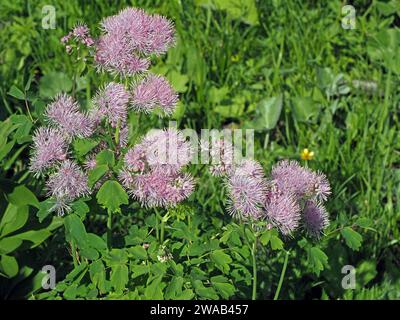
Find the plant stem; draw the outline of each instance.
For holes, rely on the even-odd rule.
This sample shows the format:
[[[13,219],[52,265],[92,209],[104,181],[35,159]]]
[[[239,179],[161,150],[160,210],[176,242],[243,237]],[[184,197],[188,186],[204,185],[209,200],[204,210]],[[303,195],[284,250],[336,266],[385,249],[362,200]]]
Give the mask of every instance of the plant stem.
[[[290,253],[288,250],[286,253],[284,262],[280,277],[277,289],[275,293],[274,300],[276,300],[278,299],[279,295],[283,282],[286,270],[288,261],[288,258]]]
[[[73,240],[72,240],[70,244],[71,244],[71,250],[73,259],[73,263],[75,268],[78,266],[78,262],[76,256],[76,246]]]
[[[252,255],[253,273],[253,279],[252,296],[252,300],[256,300],[257,292],[257,273],[256,254],[257,244],[258,240],[257,236],[256,234],[252,249]]]
[[[109,249],[113,248],[112,247],[112,213],[109,209],[108,211],[107,228],[107,244]]]

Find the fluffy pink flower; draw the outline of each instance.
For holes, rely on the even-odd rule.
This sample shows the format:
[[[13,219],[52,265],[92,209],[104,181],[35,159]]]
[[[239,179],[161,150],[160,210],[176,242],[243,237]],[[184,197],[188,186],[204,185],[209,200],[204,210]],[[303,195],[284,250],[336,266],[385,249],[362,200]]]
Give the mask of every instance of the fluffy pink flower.
[[[103,117],[106,117],[110,123],[112,127],[116,127],[119,123],[121,127],[126,123],[128,102],[129,102],[130,96],[122,84],[111,82],[105,86],[105,88],[98,92],[98,93],[94,99],[94,104],[97,109],[94,109],[90,115],[95,119],[96,119],[96,123],[99,123]]]
[[[188,164],[192,157],[193,151],[189,142],[187,142],[181,132],[173,128],[169,128],[162,130],[153,130],[146,134],[142,141],[132,149],[128,151],[127,155],[125,159],[127,166],[135,170],[143,171],[146,166],[154,170],[166,171],[170,173],[175,173]]]
[[[31,160],[30,170],[38,174],[42,173],[46,169],[50,167],[58,161],[62,161],[66,159],[67,155],[67,143],[65,139],[61,133],[57,129],[52,128],[40,127],[34,134],[32,139],[33,141],[33,150]]]
[[[187,174],[170,174],[157,171],[151,171],[150,173],[135,175],[130,191],[131,195],[139,201],[143,206],[150,207],[168,207],[173,206],[190,196],[194,188],[194,183],[192,177]]]
[[[291,161],[283,160],[273,167],[272,172],[272,177],[280,190],[289,192],[301,197],[319,198],[325,200],[330,193],[330,186],[324,174],[313,172],[307,168],[301,167],[297,161]]]
[[[313,201],[307,201],[305,207],[303,211],[303,222],[305,230],[312,236],[319,238],[325,228],[329,225],[329,221],[328,214],[325,208],[321,205]]]
[[[135,87],[133,94],[132,105],[133,109],[137,111],[149,113],[150,112],[157,108],[160,108],[164,114],[169,115],[173,113],[176,107],[178,100],[178,96],[169,83],[167,79],[162,76],[156,75],[151,74]]]
[[[275,185],[267,194],[265,206],[267,218],[269,219],[271,223],[277,227],[284,235],[288,235],[295,231],[298,228],[300,219],[300,207],[295,196],[289,193],[280,190]]]
[[[79,110],[79,106],[71,97],[64,94],[61,94],[56,98],[54,102],[49,105],[46,110],[46,116],[50,123],[58,128],[69,137],[75,137],[73,136],[83,137],[87,137],[91,136],[94,130],[94,126],[93,123],[86,114],[81,113]]]
[[[104,33],[100,38],[96,46],[96,53],[95,60],[99,67],[111,72],[116,72],[123,75],[128,74],[133,74],[147,70],[149,66],[149,60],[138,57],[154,53],[157,54],[165,53],[175,40],[174,35],[175,31],[172,23],[167,19],[158,15],[152,15],[146,14],[143,10],[134,8],[128,8],[123,10],[117,15],[111,16],[104,19],[101,25]]]
[[[49,178],[46,185],[48,190],[49,195],[54,197],[59,203],[63,203],[67,204],[82,196],[89,195],[89,190],[87,177],[81,170],[78,165],[70,160],[66,160],[62,162],[57,172],[52,174]]]
[[[233,147],[232,142],[225,139],[218,139],[220,140],[210,142],[207,140],[202,140],[200,143],[200,148],[203,155],[207,155],[209,158],[210,163],[211,161],[210,171],[213,176],[221,176],[228,175],[233,173],[234,163],[234,151]]]
[[[265,202],[266,194],[266,186],[264,180],[245,175],[233,175],[227,179],[227,187],[229,196],[228,203],[228,212],[235,217],[246,220],[250,220],[259,219],[263,213],[263,206]]]
[[[240,163],[236,165],[234,169],[235,175],[240,175],[252,177],[258,179],[263,179],[264,177],[264,173],[263,168],[260,164],[260,163],[254,160],[249,159],[245,159],[240,162]]]
[[[112,73],[116,73],[124,76],[127,75],[131,75],[144,72],[149,68],[150,62],[147,58],[140,58],[137,54],[132,53],[129,45],[124,38],[112,36],[113,35],[104,35],[99,38],[96,44],[95,63],[98,69],[107,71]]]

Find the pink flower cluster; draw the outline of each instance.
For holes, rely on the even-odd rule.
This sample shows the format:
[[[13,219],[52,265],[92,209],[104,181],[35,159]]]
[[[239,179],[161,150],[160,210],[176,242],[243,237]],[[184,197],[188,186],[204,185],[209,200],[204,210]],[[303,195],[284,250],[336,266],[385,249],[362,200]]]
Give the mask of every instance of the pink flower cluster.
[[[265,178],[263,169],[259,163],[253,160],[244,160],[236,164],[232,164],[228,170],[221,170],[217,173],[224,176],[229,197],[228,201],[228,212],[235,217],[246,221],[264,220],[275,226],[285,235],[293,234],[299,227],[303,227],[310,236],[318,238],[329,224],[328,214],[323,204],[331,193],[329,183],[325,175],[320,172],[315,172],[303,167],[297,161],[281,161],[273,167],[270,178]],[[212,173],[215,173],[215,165],[212,165]]]
[[[92,47],[95,43],[93,39],[90,35],[90,31],[86,24],[79,24],[74,27],[72,31],[63,37],[62,36],[61,41],[65,46],[67,53],[71,53],[72,50],[71,41],[82,44],[87,47]]]
[[[97,40],[96,49],[95,60],[98,67],[107,71],[117,73],[123,75],[130,75],[143,72],[147,70],[150,64],[148,56],[152,54],[158,55],[166,52],[175,42],[175,32],[174,27],[171,21],[164,17],[159,15],[149,15],[143,9],[130,8],[126,8],[116,15],[105,18],[101,24],[104,34]]]
[[[164,207],[174,206],[178,203],[189,197],[194,189],[194,179],[187,173],[182,172],[185,166],[189,163],[192,156],[192,149],[190,144],[186,141],[181,132],[172,128],[163,130],[154,130],[145,135],[139,144],[128,150],[125,157],[125,165],[119,176],[121,183],[128,189],[130,194],[144,206],[151,207],[159,206]]]

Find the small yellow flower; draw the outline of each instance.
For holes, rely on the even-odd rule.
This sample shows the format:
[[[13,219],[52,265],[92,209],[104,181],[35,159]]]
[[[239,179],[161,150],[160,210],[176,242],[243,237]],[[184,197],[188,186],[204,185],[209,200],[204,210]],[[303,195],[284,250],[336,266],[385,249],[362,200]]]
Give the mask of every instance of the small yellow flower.
[[[313,151],[309,151],[309,150],[310,149],[307,148],[303,149],[303,150],[300,155],[301,155],[301,159],[304,160],[312,160],[314,156],[314,152]]]

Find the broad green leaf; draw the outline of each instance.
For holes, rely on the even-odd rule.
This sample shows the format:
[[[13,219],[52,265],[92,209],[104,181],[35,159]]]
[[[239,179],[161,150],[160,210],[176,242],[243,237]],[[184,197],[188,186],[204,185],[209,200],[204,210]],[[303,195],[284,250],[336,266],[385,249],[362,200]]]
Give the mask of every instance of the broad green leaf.
[[[65,217],[64,222],[66,234],[66,237],[67,241],[75,241],[75,242],[80,249],[87,247],[87,235],[85,227],[80,218],[75,214],[69,214],[69,215]]]
[[[314,102],[312,98],[308,97],[296,97],[291,100],[292,104],[292,108],[294,117],[297,121],[304,122],[309,121],[316,118],[318,115],[320,111],[320,106],[318,103]]]
[[[110,150],[102,150],[96,157],[96,163],[98,166],[103,165],[108,165],[111,169],[115,164],[115,160],[114,153]]]
[[[355,231],[351,228],[349,227],[345,227],[345,228],[341,230],[341,235],[343,236],[348,247],[356,251],[358,251],[361,246],[362,238],[362,237],[359,233]]]
[[[146,299],[153,300],[161,300],[164,298],[163,295],[162,289],[163,285],[161,283],[162,277],[160,276],[158,277],[156,277],[145,289],[145,295]]]
[[[49,98],[53,98],[58,94],[62,92],[69,92],[72,88],[73,84],[71,80],[66,74],[61,72],[52,71],[40,78],[39,88],[39,92],[41,97]]]
[[[128,267],[125,265],[117,265],[112,267],[110,280],[112,285],[116,292],[122,292],[125,288],[129,280],[128,271]]]
[[[142,265],[131,265],[132,278],[135,278],[147,273],[151,270],[150,269],[148,265],[140,264]]]
[[[265,129],[269,130],[275,128],[280,116],[282,109],[283,100],[281,95],[279,96],[273,97],[261,100],[257,105],[256,110],[255,119],[251,122],[250,126],[256,130],[263,130]]]
[[[90,247],[97,250],[102,251],[100,250],[105,250],[107,249],[107,245],[105,241],[100,237],[95,234],[91,233],[87,233],[87,242]]]
[[[174,276],[166,288],[165,293],[165,299],[173,299],[178,295],[182,294],[182,289],[184,281],[184,279],[180,276]]]
[[[308,262],[312,270],[315,274],[319,275],[322,270],[324,270],[324,268],[328,266],[328,258],[324,252],[320,249],[316,247],[311,247],[308,251]]]
[[[4,274],[8,277],[11,278],[17,275],[19,270],[18,262],[17,261],[14,257],[5,255],[1,255],[0,258],[0,273]]]
[[[83,157],[99,144],[99,141],[98,141],[91,139],[77,139],[73,142],[73,146],[75,151],[78,156],[79,157]]]
[[[27,221],[29,214],[29,210],[27,206],[22,206],[18,207],[10,203],[7,208],[4,214],[0,223],[0,234],[2,237],[15,231],[23,227]]]
[[[232,261],[231,257],[227,254],[222,251],[224,250],[214,250],[210,255],[211,260],[215,263],[216,267],[225,273],[228,273],[230,268],[229,265]]]
[[[103,263],[100,259],[96,261],[92,262],[89,268],[89,272],[90,276],[92,282],[97,286],[101,293],[104,293],[105,291],[106,271]]]
[[[90,210],[89,206],[81,199],[79,199],[71,204],[70,206],[73,212],[78,215],[82,220]]]
[[[226,277],[220,276],[215,276],[210,279],[212,284],[217,291],[221,296],[223,299],[227,299],[232,296],[235,292],[235,288],[229,281]]]
[[[1,147],[0,150],[0,161],[5,157],[7,156],[14,146],[15,145],[15,141],[11,141]]]
[[[0,240],[0,254],[7,254],[13,251],[19,247],[22,243],[22,240],[16,237],[7,237]]]
[[[12,193],[8,195],[9,202],[19,207],[29,205],[33,206],[40,209],[40,205],[38,200],[34,194],[27,188],[23,185],[20,186],[16,187]]]
[[[147,258],[147,253],[145,249],[141,246],[139,245],[132,247],[128,249],[128,252],[136,258],[142,260],[148,259]]]
[[[103,164],[104,165],[98,165],[93,169],[89,171],[88,176],[88,182],[90,187],[93,187],[96,182],[106,174],[109,169],[107,165]]]
[[[20,100],[25,100],[25,95],[23,91],[16,86],[14,85],[12,85],[8,93],[11,96]]]
[[[96,197],[99,204],[112,212],[119,212],[121,204],[129,204],[128,197],[127,193],[117,181],[112,180],[108,180],[103,184],[98,192]]]
[[[54,205],[54,200],[51,198],[49,198],[39,203],[39,209],[35,216],[37,216],[40,223],[51,213],[51,209],[52,209]]]
[[[43,230],[30,230],[23,233],[21,233],[15,236],[16,237],[22,240],[24,240],[32,242],[32,244],[30,248],[33,248],[39,245],[44,241],[51,235],[50,231],[46,229],[41,229]]]

